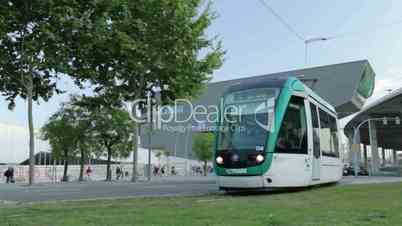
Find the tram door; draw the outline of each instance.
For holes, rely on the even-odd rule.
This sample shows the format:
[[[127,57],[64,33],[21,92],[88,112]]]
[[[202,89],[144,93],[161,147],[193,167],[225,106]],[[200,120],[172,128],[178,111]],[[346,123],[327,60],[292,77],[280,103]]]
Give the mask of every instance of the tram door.
[[[320,130],[317,106],[311,102],[310,101],[311,120],[312,124],[311,135],[312,135],[310,141],[312,141],[310,146],[312,149],[313,154],[312,165],[312,179],[315,180],[320,180],[320,161],[321,157],[320,144]]]

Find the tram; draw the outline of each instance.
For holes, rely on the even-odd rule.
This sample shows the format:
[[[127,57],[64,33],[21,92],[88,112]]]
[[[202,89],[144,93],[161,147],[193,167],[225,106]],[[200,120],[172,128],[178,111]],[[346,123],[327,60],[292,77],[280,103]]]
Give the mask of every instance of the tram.
[[[220,190],[303,187],[321,184],[338,182],[342,177],[342,165],[340,148],[339,125],[336,112],[333,106],[320,97],[302,82],[294,77],[283,79],[266,78],[230,86],[221,99],[220,114],[216,133],[215,154],[214,168]]]

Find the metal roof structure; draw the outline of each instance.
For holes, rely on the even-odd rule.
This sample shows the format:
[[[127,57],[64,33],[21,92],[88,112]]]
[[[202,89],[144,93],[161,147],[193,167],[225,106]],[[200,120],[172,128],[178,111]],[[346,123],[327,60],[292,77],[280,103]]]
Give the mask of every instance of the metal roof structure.
[[[359,61],[323,66],[289,71],[243,78],[225,81],[210,83],[207,89],[201,97],[195,102],[198,104],[212,105],[218,103],[220,98],[229,87],[243,82],[263,80],[267,78],[280,78],[295,77],[303,82],[321,97],[327,101],[335,107],[341,118],[357,112],[362,108],[366,100],[371,96],[374,89],[375,74],[370,64],[366,59]]]
[[[352,137],[354,128],[369,118],[376,119],[376,129],[378,146],[390,149],[398,150],[402,150],[402,125],[396,123],[396,117],[402,118],[402,87],[368,105],[349,121],[345,127],[345,133]],[[360,128],[360,142],[367,145],[370,145],[369,128],[367,123]],[[388,118],[386,125],[384,125],[384,122],[380,119],[385,117]]]

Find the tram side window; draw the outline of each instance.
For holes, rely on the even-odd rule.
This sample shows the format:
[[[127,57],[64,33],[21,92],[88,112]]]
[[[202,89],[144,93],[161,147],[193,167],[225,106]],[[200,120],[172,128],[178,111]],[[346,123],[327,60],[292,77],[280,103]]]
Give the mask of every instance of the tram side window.
[[[336,119],[330,116],[330,120],[331,138],[331,147],[333,151],[333,155],[336,157],[339,157],[339,137],[337,124]]]
[[[304,100],[303,98],[293,96],[290,101],[281,126],[277,142],[276,148],[276,152],[279,153],[304,154],[307,154],[307,127]]]
[[[320,134],[319,120],[318,116],[317,109],[316,105],[310,103],[310,107],[312,120],[313,136],[313,154],[315,158],[319,158],[320,156],[320,138],[319,134]]]
[[[322,155],[332,157],[338,157],[339,155],[339,149],[338,133],[336,123],[336,119],[324,111],[320,109],[319,113],[320,121],[320,147],[322,154]]]

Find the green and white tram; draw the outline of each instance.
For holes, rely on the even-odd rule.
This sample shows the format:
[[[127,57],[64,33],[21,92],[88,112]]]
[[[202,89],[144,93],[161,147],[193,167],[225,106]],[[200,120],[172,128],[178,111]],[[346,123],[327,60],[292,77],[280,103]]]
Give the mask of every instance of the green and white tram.
[[[216,134],[216,146],[214,166],[219,186],[222,190],[237,189],[247,189],[293,187],[301,187],[319,184],[338,182],[342,176],[342,162],[341,162],[337,115],[334,108],[305,85],[298,79],[292,77],[285,79],[264,79],[232,86],[227,91],[222,98],[220,109],[220,117]]]

